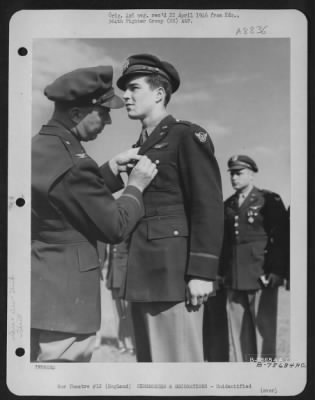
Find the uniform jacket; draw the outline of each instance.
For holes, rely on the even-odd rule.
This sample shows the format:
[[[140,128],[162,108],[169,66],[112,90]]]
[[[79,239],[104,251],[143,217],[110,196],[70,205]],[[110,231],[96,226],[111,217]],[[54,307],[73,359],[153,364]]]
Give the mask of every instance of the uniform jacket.
[[[147,156],[158,165],[158,173],[144,193],[145,216],[137,226],[131,237],[125,291],[125,298],[132,301],[181,301],[185,299],[186,282],[189,277],[203,278],[215,281],[223,233],[223,205],[220,174],[210,137],[202,128],[189,122],[177,121],[172,116],[168,116],[160,122],[138,152]]]
[[[100,280],[99,257],[97,251],[97,240],[115,243],[128,236],[138,220],[143,214],[142,196],[139,190],[129,185],[116,202],[110,192],[122,188],[122,181],[115,177],[106,163],[100,168],[85,152],[79,141],[64,127],[58,121],[52,120],[33,138],[32,147],[32,251],[31,310],[32,328],[77,333],[91,333],[99,329],[100,321]]]
[[[224,242],[220,265],[220,274],[225,277],[226,286],[234,289],[245,290],[259,289],[262,287],[259,281],[260,276],[271,272],[283,277],[287,268],[287,257],[289,246],[287,230],[288,228],[288,216],[286,210],[280,197],[275,193],[254,187],[239,208],[237,194],[233,195],[225,201],[225,221]]]

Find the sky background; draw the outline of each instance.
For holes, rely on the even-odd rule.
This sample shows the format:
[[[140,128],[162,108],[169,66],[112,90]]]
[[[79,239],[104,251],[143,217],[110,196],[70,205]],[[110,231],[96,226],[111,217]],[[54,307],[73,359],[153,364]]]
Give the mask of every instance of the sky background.
[[[290,39],[280,38],[265,39],[261,38],[201,38],[103,39],[37,39],[33,41],[32,58],[32,135],[36,134],[42,125],[47,122],[53,112],[53,104],[43,94],[44,88],[60,75],[77,68],[111,64],[114,69],[114,84],[117,94],[123,94],[116,86],[116,82],[121,73],[123,63],[128,56],[137,53],[150,53],[172,63],[177,69],[181,78],[181,84],[177,92],[172,96],[168,111],[177,118],[194,122],[208,131],[214,143],[216,156],[221,170],[224,199],[233,193],[227,170],[227,161],[230,156],[238,154],[247,154],[256,161],[259,171],[255,179],[256,186],[274,191],[280,194],[287,206],[290,202]],[[88,153],[100,164],[119,152],[131,147],[136,141],[141,130],[139,121],[130,121],[124,109],[111,111],[112,125],[106,126],[103,133],[95,141],[84,144]]]

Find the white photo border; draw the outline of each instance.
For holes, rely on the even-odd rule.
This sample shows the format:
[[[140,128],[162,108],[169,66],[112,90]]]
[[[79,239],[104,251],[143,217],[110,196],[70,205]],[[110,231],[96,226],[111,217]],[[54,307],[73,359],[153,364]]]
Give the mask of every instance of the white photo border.
[[[306,362],[307,280],[307,63],[307,21],[304,15],[296,10],[212,10],[217,13],[233,12],[238,18],[198,19],[194,16],[190,24],[167,23],[167,29],[161,24],[142,24],[110,23],[110,15],[116,13],[124,16],[128,13],[141,13],[150,15],[158,12],[177,13],[184,10],[33,10],[17,12],[10,20],[9,66],[9,84],[8,189],[9,206],[8,217],[8,313],[7,344],[7,385],[12,392],[18,395],[52,395],[56,396],[81,395],[199,396],[220,395],[224,396],[261,395],[264,387],[274,390],[271,395],[295,395],[303,391],[306,384]],[[35,38],[125,38],[214,37],[237,38],[237,32],[245,28],[255,27],[250,37],[290,38],[291,48],[290,117],[291,137],[291,265],[299,268],[291,268],[291,311],[290,326],[291,338],[290,361],[302,365],[294,368],[258,368],[256,363],[236,363],[124,364],[120,363],[52,364],[35,365],[29,362],[30,324],[30,255],[31,177],[32,78],[32,43]],[[215,385],[233,383],[241,386],[220,389]],[[17,50],[24,46],[30,53],[26,56],[20,56]],[[18,348],[25,349],[25,355],[20,357],[15,354]],[[15,202],[21,197],[26,204],[20,208]],[[185,10],[193,14],[197,10]],[[210,14],[211,10],[201,10]]]

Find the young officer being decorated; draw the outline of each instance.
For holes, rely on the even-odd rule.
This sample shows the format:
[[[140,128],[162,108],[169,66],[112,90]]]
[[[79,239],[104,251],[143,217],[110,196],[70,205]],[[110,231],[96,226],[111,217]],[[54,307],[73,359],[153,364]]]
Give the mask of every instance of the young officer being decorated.
[[[278,287],[282,284],[287,269],[288,237],[287,231],[288,223],[288,216],[282,200],[278,194],[265,190],[258,189],[253,184],[254,174],[259,171],[255,161],[246,155],[237,155],[229,159],[228,164],[232,186],[236,193],[225,201],[225,219],[224,242],[220,266],[220,274],[223,278],[227,291],[227,309],[231,338],[231,344],[234,361],[249,361],[251,357],[255,359],[259,357],[276,357],[276,342]]]
[[[202,331],[203,313],[203,304],[214,291],[214,281],[216,277],[223,233],[223,205],[220,173],[214,154],[214,148],[208,133],[201,127],[192,123],[178,120],[167,113],[166,107],[172,95],[179,87],[180,79],[177,70],[169,63],[149,54],[139,54],[128,57],[116,86],[125,91],[123,97],[129,118],[139,120],[143,128],[136,146],[141,146],[138,154],[147,155],[157,166],[159,173],[144,192],[145,215],[131,236],[127,273],[124,291],[125,298],[131,302],[136,344],[137,360],[149,362],[184,362],[203,361]]]
[[[123,100],[115,95],[112,85],[112,66],[100,66],[75,70],[60,77],[45,89],[45,95],[56,104],[52,118],[32,140],[32,230],[31,295],[31,360],[39,362],[55,362],[68,361],[85,362],[90,360],[95,339],[95,334],[100,328],[100,284],[99,257],[97,251],[97,240],[116,244],[128,236],[144,213],[142,193],[157,172],[156,167],[148,158],[136,155],[138,149],[132,149],[120,154],[99,168],[95,162],[86,153],[80,142],[94,140],[106,125],[111,123],[110,109],[123,107]],[[125,171],[131,159],[138,159],[138,164],[131,172],[126,188],[119,199],[115,200],[111,193],[124,187],[118,173]]]

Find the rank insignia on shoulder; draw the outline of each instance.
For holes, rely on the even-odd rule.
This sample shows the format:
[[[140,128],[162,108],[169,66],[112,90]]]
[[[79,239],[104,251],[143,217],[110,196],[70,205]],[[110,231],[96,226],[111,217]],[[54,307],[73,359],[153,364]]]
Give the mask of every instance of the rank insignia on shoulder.
[[[75,154],[75,156],[81,159],[87,158],[88,157],[86,153],[77,153],[79,154]]]
[[[208,135],[207,132],[195,132],[194,134],[197,139],[202,143],[205,143],[207,140]]]

